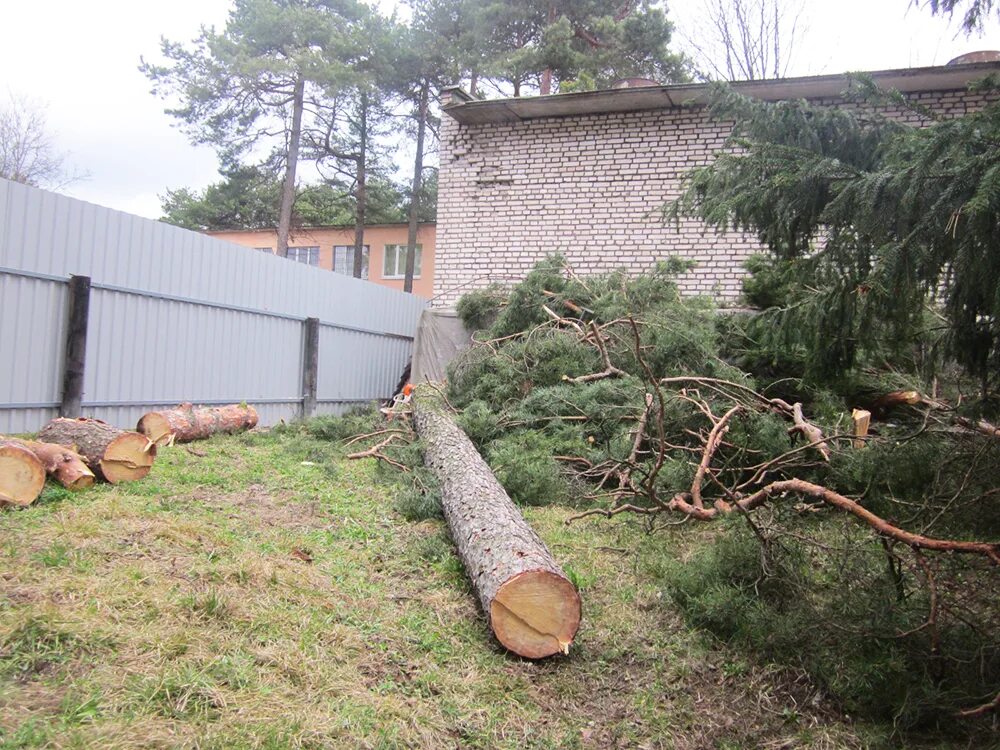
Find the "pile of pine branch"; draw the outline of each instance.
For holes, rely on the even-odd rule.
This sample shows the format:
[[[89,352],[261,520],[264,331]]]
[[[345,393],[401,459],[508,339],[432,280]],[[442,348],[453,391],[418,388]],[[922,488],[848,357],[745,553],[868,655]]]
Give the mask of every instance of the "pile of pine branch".
[[[462,413],[459,420],[512,497],[521,503],[558,502],[583,506],[568,519],[629,514],[645,517],[650,527],[733,519],[758,542],[762,561],[780,547],[794,547],[814,562],[794,573],[797,602],[812,601],[820,633],[850,626],[857,637],[880,643],[902,666],[893,676],[907,696],[872,696],[916,722],[943,716],[980,716],[993,712],[1000,687],[1000,644],[994,632],[1000,606],[989,594],[1000,582],[1000,441],[995,423],[948,393],[923,394],[912,373],[861,371],[850,386],[749,372],[734,367],[730,344],[740,321],[718,314],[704,300],[682,300],[672,279],[683,267],[669,263],[633,279],[622,273],[583,279],[557,259],[549,259],[508,294],[492,289],[464,297],[458,311],[478,328],[474,345],[450,370],[448,398]],[[875,605],[873,597],[834,597],[824,590],[835,578],[843,586],[883,587],[891,603]],[[845,548],[830,540],[837,533],[853,540]],[[869,624],[837,622],[846,613]],[[844,701],[864,710],[865,697]]]

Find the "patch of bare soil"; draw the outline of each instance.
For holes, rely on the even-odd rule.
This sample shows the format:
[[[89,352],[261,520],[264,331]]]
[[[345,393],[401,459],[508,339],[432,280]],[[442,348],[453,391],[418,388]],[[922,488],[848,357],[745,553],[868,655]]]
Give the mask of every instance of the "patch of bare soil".
[[[221,511],[231,510],[229,517],[233,519],[247,517],[265,527],[278,527],[291,530],[322,528],[329,524],[330,517],[323,510],[319,502],[312,500],[304,501],[296,499],[293,492],[286,490],[273,493],[261,484],[250,484],[244,491],[222,494],[204,489],[195,490],[184,502],[198,507]]]

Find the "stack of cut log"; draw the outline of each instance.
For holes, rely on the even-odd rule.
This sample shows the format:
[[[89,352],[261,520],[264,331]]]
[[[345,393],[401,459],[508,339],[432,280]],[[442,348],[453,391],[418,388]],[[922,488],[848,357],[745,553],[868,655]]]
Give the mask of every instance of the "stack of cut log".
[[[56,418],[39,430],[37,441],[0,436],[0,505],[28,506],[41,494],[47,475],[70,490],[83,490],[100,480],[113,484],[140,480],[150,472],[159,446],[206,438],[214,434],[235,432],[253,428],[258,423],[255,409],[244,404],[210,408],[195,407],[186,402],[174,409],[148,413],[141,418],[136,431],[122,430],[100,420],[88,418]]]

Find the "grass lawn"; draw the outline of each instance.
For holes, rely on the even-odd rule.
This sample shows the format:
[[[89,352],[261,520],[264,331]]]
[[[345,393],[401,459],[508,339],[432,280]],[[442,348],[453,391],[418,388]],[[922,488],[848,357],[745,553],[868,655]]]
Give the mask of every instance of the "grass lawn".
[[[228,437],[162,450],[151,475],[142,482],[72,494],[51,485],[33,507],[0,512],[0,748],[40,747],[355,748],[592,748],[838,748],[877,745],[889,730],[846,724],[801,678],[753,664],[685,626],[659,590],[654,571],[662,555],[677,555],[707,530],[686,528],[646,535],[636,520],[589,520],[565,527],[566,507],[528,508],[525,514],[583,590],[584,620],[571,654],[535,663],[509,656],[492,639],[441,521],[407,522],[394,511],[391,491],[374,481],[371,463],[344,461],[337,446],[289,432]]]

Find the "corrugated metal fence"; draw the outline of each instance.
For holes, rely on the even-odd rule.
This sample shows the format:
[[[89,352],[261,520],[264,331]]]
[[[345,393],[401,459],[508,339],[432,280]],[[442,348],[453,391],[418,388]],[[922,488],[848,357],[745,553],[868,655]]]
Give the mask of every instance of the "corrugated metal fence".
[[[389,397],[410,356],[414,332],[425,302],[411,295],[216,240],[203,235],[0,179],[0,433],[34,432],[58,412],[62,394],[71,275],[91,278],[82,413],[127,427],[152,408],[187,401],[203,404],[246,402],[258,408],[262,425],[297,416],[302,412],[306,318],[319,318],[318,377],[315,414],[335,413],[353,404]]]

